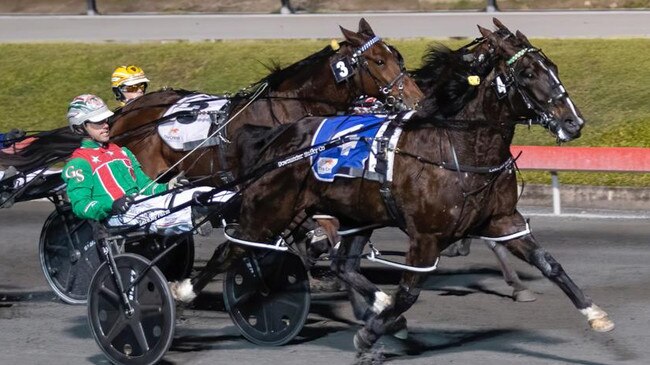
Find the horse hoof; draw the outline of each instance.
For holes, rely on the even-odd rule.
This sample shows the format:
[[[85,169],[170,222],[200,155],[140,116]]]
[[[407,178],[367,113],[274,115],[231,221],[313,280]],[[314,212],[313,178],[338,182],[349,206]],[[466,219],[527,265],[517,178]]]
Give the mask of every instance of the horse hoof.
[[[369,333],[368,332],[365,328],[362,328],[356,333],[353,339],[353,343],[355,347],[355,348],[359,353],[363,353],[368,351],[372,346],[371,342],[368,338]]]
[[[513,297],[514,301],[519,302],[532,302],[536,300],[536,296],[533,293],[533,292],[527,289],[522,289],[524,290],[518,290],[513,291]]]
[[[408,337],[407,321],[404,316],[400,315],[387,330],[386,332],[396,338],[402,340],[406,340]]]
[[[589,320],[589,324],[594,331],[601,332],[607,332],[612,331],[615,327],[615,326],[614,322],[610,320],[606,315],[605,317]]]

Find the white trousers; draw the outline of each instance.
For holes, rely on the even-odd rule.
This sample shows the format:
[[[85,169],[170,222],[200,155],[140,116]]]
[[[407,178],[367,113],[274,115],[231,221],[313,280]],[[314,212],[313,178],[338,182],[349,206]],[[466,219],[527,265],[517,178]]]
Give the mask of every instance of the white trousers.
[[[150,233],[165,235],[173,235],[180,234],[191,231],[193,227],[191,206],[186,207],[169,215],[170,209],[191,201],[195,192],[205,192],[214,189],[210,187],[197,187],[191,189],[170,193],[142,201],[131,206],[129,210],[124,214],[112,216],[108,221],[108,226],[128,226],[139,225],[143,226],[148,225]],[[222,191],[213,195],[211,202],[226,202],[236,194],[231,191]],[[135,200],[143,199],[146,196],[136,196]]]

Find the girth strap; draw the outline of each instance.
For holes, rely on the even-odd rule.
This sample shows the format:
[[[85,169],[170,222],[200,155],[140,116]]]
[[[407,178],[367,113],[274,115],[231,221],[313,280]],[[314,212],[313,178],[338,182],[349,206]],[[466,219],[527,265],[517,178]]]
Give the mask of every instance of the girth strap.
[[[380,141],[378,141],[379,146],[377,149],[377,162],[375,170],[386,177],[382,180],[382,186],[379,191],[383,199],[387,211],[390,217],[400,229],[406,229],[406,222],[391,191],[392,177],[388,175],[388,156],[389,142],[397,128],[403,126],[403,118],[406,113],[401,113],[396,118],[389,123]]]

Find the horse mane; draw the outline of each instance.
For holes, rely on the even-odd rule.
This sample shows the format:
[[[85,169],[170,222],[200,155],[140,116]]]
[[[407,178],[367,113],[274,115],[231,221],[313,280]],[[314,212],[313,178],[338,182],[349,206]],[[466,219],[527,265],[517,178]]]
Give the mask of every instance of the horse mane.
[[[63,127],[53,130],[39,133],[28,136],[27,138],[34,138],[34,140],[22,148],[17,147],[8,149],[9,153],[0,151],[0,165],[7,167],[13,166],[20,171],[26,173],[42,168],[46,168],[57,162],[63,161],[69,157],[75,149],[79,147],[83,136],[74,133],[67,127]]]
[[[468,83],[468,76],[478,76],[482,79],[492,70],[483,63],[465,60],[464,56],[472,53],[472,49],[466,46],[453,50],[441,44],[437,43],[429,47],[423,58],[423,66],[411,72],[416,82],[425,95],[421,108],[412,121],[433,122],[442,126],[453,124],[453,117],[459,113],[466,105],[478,95],[478,88]]]
[[[470,63],[463,60],[462,56],[467,50],[463,48],[455,51],[441,44],[433,44],[423,57],[423,65],[411,73],[425,96],[420,115],[432,116],[436,119],[446,119],[454,116],[471,100],[477,95],[476,88],[470,85],[467,80],[468,76],[472,75],[472,69]]]
[[[274,90],[278,88],[281,83],[290,78],[295,77],[298,72],[308,66],[318,63],[324,58],[334,55],[337,51],[334,50],[328,45],[321,50],[307,57],[284,68],[282,68],[278,62],[274,60],[271,65],[264,65],[271,73],[254,84],[255,85],[266,83],[268,84],[268,90]],[[244,94],[238,94],[238,96],[244,97],[253,92],[248,91]],[[348,43],[347,42],[340,42],[341,47],[342,46]]]

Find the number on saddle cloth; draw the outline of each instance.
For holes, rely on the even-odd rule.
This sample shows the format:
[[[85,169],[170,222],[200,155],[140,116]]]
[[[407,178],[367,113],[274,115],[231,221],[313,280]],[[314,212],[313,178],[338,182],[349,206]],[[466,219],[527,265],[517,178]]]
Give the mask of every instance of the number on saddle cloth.
[[[341,137],[351,137],[350,141],[319,153],[311,158],[312,171],[318,180],[332,182],[336,176],[349,178],[358,177],[355,171],[373,171],[376,164],[375,153],[371,153],[373,146],[373,142],[380,130],[384,130],[388,119],[386,115],[352,115],[327,118],[323,120],[312,140],[312,145],[317,145]]]
[[[226,97],[203,94],[193,94],[180,100],[167,110],[162,118],[178,113],[182,114],[165,122],[158,125],[158,132],[162,140],[171,148],[178,151],[189,151],[195,147],[209,136],[210,129],[214,121],[210,114],[219,114],[223,113],[229,101]],[[218,137],[213,140],[208,141],[201,146],[206,147],[214,145],[218,143]]]

